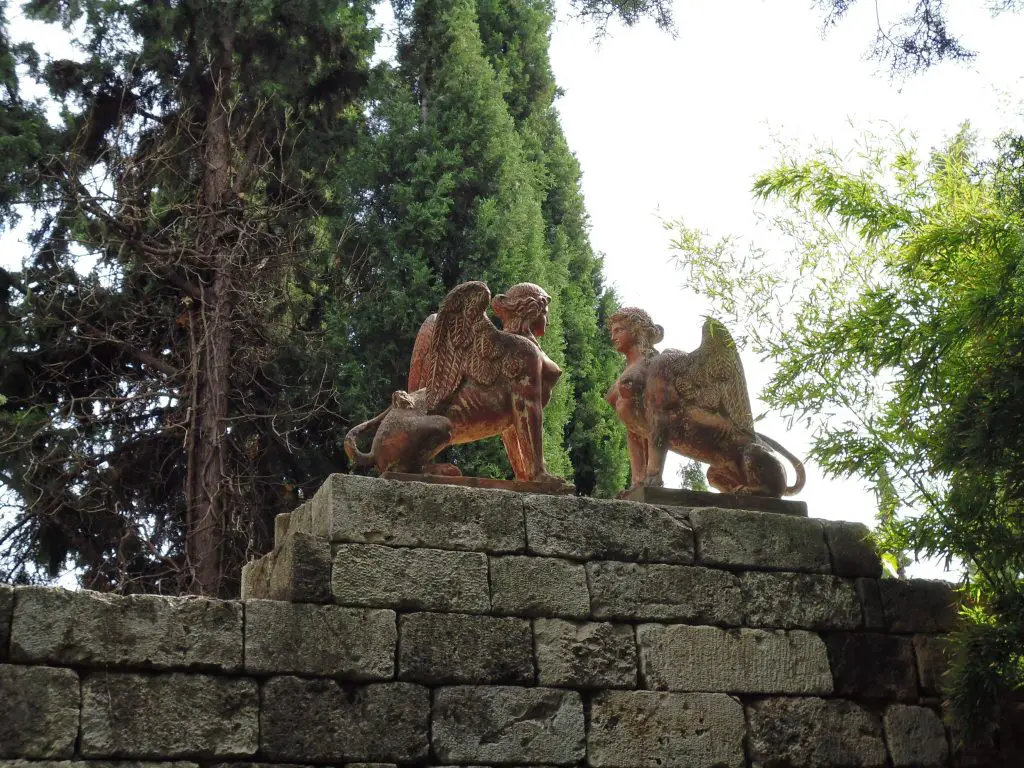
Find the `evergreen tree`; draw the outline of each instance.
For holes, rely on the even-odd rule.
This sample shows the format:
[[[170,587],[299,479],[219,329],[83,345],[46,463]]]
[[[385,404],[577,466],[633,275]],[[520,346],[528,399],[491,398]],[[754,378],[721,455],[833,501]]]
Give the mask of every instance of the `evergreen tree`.
[[[19,273],[5,273],[1,390],[7,397],[0,424],[4,480],[22,506],[4,537],[6,578],[26,577],[32,560],[55,571],[71,557],[91,588],[229,593],[249,547],[265,549],[266,521],[287,492],[286,478],[299,473],[291,441],[319,399],[280,357],[302,346],[295,335],[316,299],[302,298],[300,267],[317,253],[317,231],[306,223],[310,211],[326,207],[315,178],[351,140],[360,114],[350,105],[365,83],[365,62],[374,40],[366,25],[368,4],[313,0],[289,3],[191,0],[142,3],[101,0],[33,0],[24,6],[28,17],[77,28],[81,60],[38,61],[27,47],[14,50],[62,110],[45,158],[32,178],[17,178],[22,202],[32,202],[39,218],[29,258]],[[25,139],[19,149],[34,153],[33,140]]]

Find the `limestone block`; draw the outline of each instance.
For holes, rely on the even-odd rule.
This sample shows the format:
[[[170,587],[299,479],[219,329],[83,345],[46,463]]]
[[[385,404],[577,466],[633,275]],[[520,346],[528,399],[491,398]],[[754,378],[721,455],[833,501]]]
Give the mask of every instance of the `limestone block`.
[[[12,586],[4,584],[0,584],[0,662],[4,661],[8,658],[10,634],[11,622],[14,604],[14,590]]]
[[[492,612],[496,614],[549,617],[558,616],[584,618],[590,613],[590,600],[583,565],[565,560],[537,557],[505,556],[489,558]]]
[[[416,613],[400,616],[398,671],[400,679],[431,684],[446,683],[532,683],[534,679],[533,644],[529,620],[458,614]]]
[[[330,581],[331,569],[331,556],[330,545],[326,538],[293,530],[284,540],[283,545],[274,551],[267,594],[251,596],[291,602],[326,603],[331,601]]]
[[[745,624],[751,627],[768,627],[814,629],[841,629],[850,630],[860,628],[862,621],[861,606],[852,581],[829,575],[753,571],[740,574],[740,587],[746,615]]]
[[[325,514],[325,509],[315,506],[313,500],[308,500],[292,511],[288,526],[290,531],[314,536],[318,538],[329,538],[329,522]]]
[[[469,762],[526,764],[535,763],[570,765],[583,759],[585,752],[584,711],[578,692],[544,688],[524,688],[500,686],[467,686],[438,689],[434,700],[431,744],[441,763],[465,763]]]
[[[918,676],[918,680],[922,694],[929,696],[942,695],[944,686],[944,677],[949,665],[949,656],[950,650],[948,640],[944,637],[928,635],[918,635],[913,638],[913,644]]]
[[[528,495],[524,497],[528,548],[531,554],[587,560],[598,559],[688,564],[694,561],[693,534],[684,509],[666,508],[632,502],[603,500],[584,497]]]
[[[767,694],[830,694],[833,686],[825,645],[818,635],[803,631],[770,631],[754,629],[729,630],[704,626],[644,624],[637,627],[641,678],[648,688],[665,690]]]
[[[878,717],[856,704],[845,700],[812,698],[769,698],[746,705],[749,727],[748,747],[752,768],[769,768],[774,765],[792,768],[882,768],[886,765],[886,754]]]
[[[19,662],[101,667],[127,667],[165,669],[207,669],[232,672],[241,669],[243,624],[241,603],[207,599],[138,595],[123,596],[87,591],[73,591],[41,587],[18,588],[11,638],[11,658]]]
[[[925,707],[894,704],[887,708],[883,717],[885,737],[894,768],[938,768],[947,764],[949,750],[944,727],[938,715],[932,710]]]
[[[245,671],[252,674],[274,674],[289,673],[315,675],[353,680],[385,680],[394,677],[394,662],[397,639],[396,618],[394,611],[375,609],[357,609],[328,605],[317,605],[253,599],[246,604]]]
[[[596,694],[591,706],[587,765],[599,768],[741,768],[745,765],[743,745],[745,730],[743,709],[738,701],[724,694],[698,693],[665,693],[646,691],[612,691]]]
[[[282,546],[285,538],[290,528],[291,518],[291,513],[282,513],[275,516],[274,525],[274,544],[275,548]]]
[[[881,560],[874,547],[869,529],[861,523],[842,521],[823,521],[822,523],[828,548],[831,556],[833,573],[838,576],[880,578],[882,571]]]
[[[698,567],[612,562],[593,562],[586,565],[591,595],[592,616],[602,619],[635,619],[688,621],[709,624],[738,625],[742,623],[742,610],[739,583],[735,575],[719,570]]]
[[[501,553],[523,552],[525,548],[522,495],[507,491],[387,480],[349,475],[330,475],[313,499],[314,517],[322,517],[328,521],[331,541]]]
[[[162,759],[186,757],[197,758],[239,757],[254,755],[258,746],[259,720],[259,694],[256,683],[251,680],[178,673],[147,675],[96,671],[85,676],[82,687],[81,754],[86,757],[117,757]]]
[[[261,753],[272,759],[293,762],[308,761],[338,763],[360,761],[414,762],[426,758],[428,747],[428,721],[430,709],[430,696],[427,688],[407,683],[385,683],[354,687],[343,687],[333,680],[277,677],[263,685],[260,740]]]
[[[882,604],[888,631],[899,633],[927,633],[948,632],[953,629],[956,621],[956,599],[950,585],[945,581],[915,579],[907,581],[896,579],[886,579],[879,582]]]
[[[859,699],[874,698],[904,701],[915,700],[917,696],[917,678],[911,638],[873,633],[836,633],[826,636],[828,655],[834,678],[836,695]]]
[[[861,577],[856,579],[854,583],[856,592],[861,603],[865,629],[885,631],[886,625],[879,587],[879,580]]]
[[[352,606],[385,607],[408,610],[484,613],[490,610],[487,557],[481,553],[462,552],[427,549],[404,549],[365,544],[336,544],[331,581],[332,592],[337,603]]]
[[[243,601],[251,599],[268,599],[270,595],[270,579],[273,569],[275,554],[271,552],[248,562],[242,567],[240,583],[240,596]]]
[[[533,621],[539,684],[543,686],[582,688],[635,688],[637,684],[636,642],[632,625],[567,621],[559,619],[538,619]]]
[[[53,758],[70,757],[74,754],[79,722],[80,696],[78,675],[73,670],[41,667],[21,667],[0,664],[0,758]]]
[[[712,565],[747,569],[831,573],[831,562],[820,520],[758,512],[708,508],[691,510],[690,516],[697,542],[697,562],[703,565]]]
[[[33,760],[0,760],[0,768],[200,768],[198,763],[179,761],[162,762],[113,760],[109,761],[97,760],[45,760],[41,761]],[[225,768],[229,765],[233,768],[257,768],[258,764],[240,763],[212,765],[210,768]]]

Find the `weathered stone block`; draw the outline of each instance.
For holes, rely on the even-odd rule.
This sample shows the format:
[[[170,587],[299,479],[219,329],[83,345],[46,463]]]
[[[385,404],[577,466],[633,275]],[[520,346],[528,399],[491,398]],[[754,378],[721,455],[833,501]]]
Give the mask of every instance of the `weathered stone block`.
[[[302,533],[321,538],[328,538],[329,532],[329,522],[324,509],[315,505],[312,499],[303,503],[292,512],[288,525],[289,530],[293,532]]]
[[[173,673],[162,675],[94,672],[85,677],[82,688],[81,754],[86,757],[115,757],[165,759],[183,757],[202,758],[254,756],[258,745],[259,721],[259,696],[256,683],[252,680]]]
[[[231,672],[241,669],[243,624],[241,603],[207,599],[138,595],[125,596],[39,587],[18,588],[11,638],[11,659],[21,662],[100,667],[114,666],[165,669],[212,669]]]
[[[282,513],[275,516],[274,525],[274,544],[275,548],[282,546],[290,528],[291,520],[291,513]]]
[[[399,481],[336,474],[330,476],[313,498],[314,515],[327,519],[331,541],[501,553],[525,551],[525,538],[522,496],[513,492]]]
[[[326,538],[294,530],[285,538],[281,547],[275,550],[269,580],[269,594],[252,596],[291,602],[326,603],[331,601],[330,580],[332,563],[330,545]]]
[[[861,606],[852,581],[827,575],[752,571],[740,575],[741,594],[746,614],[745,625],[753,627],[768,627],[814,629],[841,629],[850,630],[860,628],[862,621]]]
[[[320,679],[309,680],[292,677],[277,677],[263,684],[260,741],[261,753],[272,759],[293,762],[311,761],[320,762],[377,761],[412,762],[426,757],[428,746],[429,692],[427,688],[407,683],[383,683],[356,687],[342,686],[335,681]]]
[[[928,696],[940,695],[943,691],[945,675],[949,665],[949,642],[945,637],[926,635],[918,635],[913,638],[913,644],[919,683],[923,695]]]
[[[336,545],[331,585],[335,601],[343,605],[476,613],[487,613],[490,607],[487,558],[485,554],[425,549],[406,549],[364,544]]]
[[[711,565],[748,569],[830,573],[831,563],[820,520],[766,513],[708,508],[691,510],[690,516],[697,542],[697,562],[703,565]]]
[[[395,613],[391,610],[346,608],[337,606],[254,600],[246,603],[245,668],[248,673],[259,674],[295,673],[356,680],[374,680],[391,679],[394,675],[397,634]]]
[[[854,583],[856,592],[861,603],[864,621],[863,628],[870,630],[879,630],[884,631],[886,627],[884,612],[882,606],[878,579],[861,577],[856,579]]]
[[[896,579],[886,579],[879,582],[882,603],[888,631],[900,633],[929,633],[948,632],[953,629],[956,621],[956,599],[949,584],[942,581],[916,579],[907,581]]]
[[[271,552],[248,562],[242,567],[240,583],[240,596],[242,601],[253,599],[268,599],[270,595],[270,579],[273,569],[275,554]]]
[[[549,558],[516,556],[490,557],[490,584],[492,613],[499,614],[550,617],[556,616],[575,617],[585,617],[589,614],[590,602],[583,565],[565,560]]]
[[[641,619],[690,621],[708,624],[738,625],[743,621],[739,583],[735,575],[723,571],[698,567],[612,562],[593,562],[586,565],[591,595],[591,610],[594,618],[613,619]]]
[[[599,768],[742,768],[744,761],[743,743],[745,732],[743,708],[738,701],[724,694],[702,693],[662,693],[646,691],[615,691],[597,694],[592,702],[588,740],[588,765]]]
[[[555,689],[491,686],[483,687],[467,686],[438,689],[434,700],[431,743],[438,758],[444,763],[464,763],[468,762],[525,764],[538,763],[569,765],[581,760],[585,755],[583,703],[578,692]]]
[[[923,707],[894,704],[887,708],[883,717],[883,723],[886,740],[894,768],[937,768],[947,764],[949,750],[943,725],[939,717],[933,710]]]
[[[849,701],[814,698],[773,698],[755,702],[747,706],[749,726],[749,754],[753,768],[770,768],[777,765],[792,768],[883,768],[886,763],[886,754],[878,718],[863,708]]]
[[[0,662],[4,661],[8,658],[10,635],[11,621],[14,604],[14,590],[12,586],[4,584],[0,584]]]
[[[198,763],[179,761],[156,762],[152,761],[98,760],[45,760],[41,761],[33,760],[0,760],[0,768],[200,768]],[[229,765],[233,768],[272,768],[268,766],[265,767],[250,763],[231,763],[208,766],[211,768],[225,768]]]
[[[607,623],[566,621],[558,619],[538,619],[533,621],[539,684],[545,686],[583,688],[635,688],[637,684],[636,644],[633,626]]]
[[[398,670],[400,679],[431,684],[450,683],[532,683],[534,679],[533,647],[530,623],[524,619],[452,614],[418,613],[400,616]]]
[[[586,560],[599,559],[688,564],[694,561],[693,534],[684,509],[676,510],[631,502],[603,500],[584,497],[531,495],[524,497],[528,549],[533,554]]]
[[[11,665],[0,665],[0,758],[52,758],[71,757],[74,753],[79,724],[80,692],[78,675],[72,670],[41,667],[19,667]]]
[[[273,758],[293,762],[310,761],[339,763],[353,761],[413,761],[425,756],[428,748],[427,735],[430,700],[427,688],[404,683],[388,683],[357,687],[343,686],[328,680],[306,680],[290,677],[273,678],[264,685],[261,718],[261,753]]]
[[[823,521],[822,523],[828,548],[831,556],[833,573],[839,576],[879,578],[882,572],[881,560],[874,547],[869,529],[861,523],[842,521]]]
[[[818,634],[802,631],[769,631],[753,629],[728,630],[704,626],[644,624],[637,628],[641,678],[648,688],[667,690],[767,694],[830,694],[833,686],[825,646]]]
[[[873,633],[835,633],[826,636],[826,644],[835,684],[836,695],[859,699],[868,698],[891,699],[902,701],[915,700],[917,696],[917,680],[911,638]]]

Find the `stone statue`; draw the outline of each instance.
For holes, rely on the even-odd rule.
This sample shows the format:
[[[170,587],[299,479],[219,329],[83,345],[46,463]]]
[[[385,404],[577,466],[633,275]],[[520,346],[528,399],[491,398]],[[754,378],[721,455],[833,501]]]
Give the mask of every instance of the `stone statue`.
[[[360,466],[374,466],[380,471],[457,475],[462,473],[451,464],[432,464],[430,460],[448,445],[467,443],[501,434],[516,479],[565,486],[565,481],[547,472],[543,456],[543,410],[562,371],[540,348],[537,340],[546,330],[550,297],[541,287],[528,283],[519,284],[491,300],[490,292],[483,282],[466,282],[448,293],[437,314],[429,316],[418,333],[411,361],[407,391],[394,392],[391,407],[347,432],[344,449],[352,462]],[[375,430],[369,454],[357,447],[362,434]],[[486,314],[489,303],[506,330],[498,330]]]
[[[710,485],[722,492],[778,497],[797,494],[805,483],[805,473],[802,463],[777,442],[755,431],[745,379],[735,342],[723,324],[710,318],[704,323],[701,346],[689,353],[671,349],[660,353],[653,347],[663,339],[663,331],[642,308],[623,308],[611,316],[608,323],[614,348],[626,356],[627,367],[605,397],[627,428],[633,486],[660,487],[668,449],[708,465],[707,478]],[[787,487],[785,468],[769,448],[785,456],[795,466],[796,483]]]

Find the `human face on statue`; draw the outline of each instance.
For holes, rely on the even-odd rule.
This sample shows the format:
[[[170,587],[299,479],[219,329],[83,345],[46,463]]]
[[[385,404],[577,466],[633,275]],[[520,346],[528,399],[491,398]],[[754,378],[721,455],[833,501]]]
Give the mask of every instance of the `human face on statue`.
[[[613,346],[620,354],[627,354],[629,350],[635,346],[635,341],[632,330],[629,325],[621,322],[611,324],[610,333]]]

